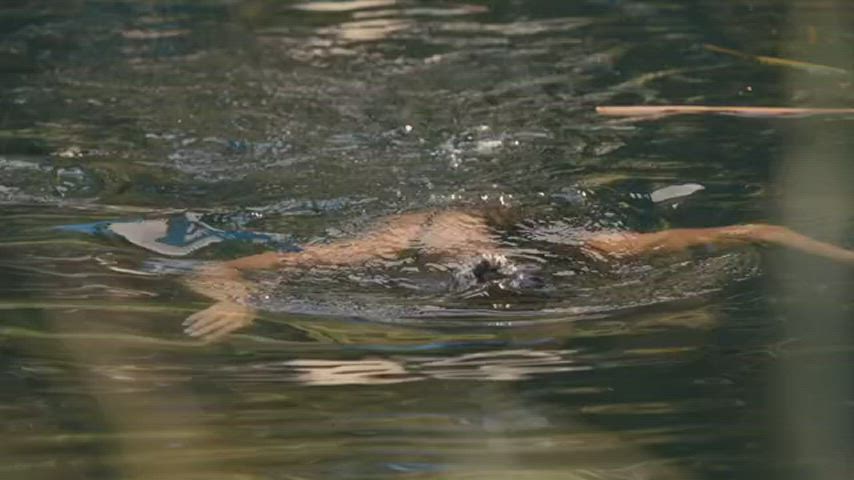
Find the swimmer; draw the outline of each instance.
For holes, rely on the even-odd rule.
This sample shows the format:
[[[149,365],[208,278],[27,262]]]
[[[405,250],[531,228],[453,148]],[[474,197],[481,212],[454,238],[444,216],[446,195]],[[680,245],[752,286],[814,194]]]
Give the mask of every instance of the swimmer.
[[[241,276],[246,271],[264,269],[303,269],[319,266],[370,266],[396,259],[405,252],[414,251],[450,262],[464,262],[479,259],[478,265],[499,270],[510,252],[503,249],[486,214],[449,210],[450,211],[411,213],[391,216],[377,222],[374,227],[351,239],[325,244],[310,245],[298,252],[268,252],[204,266],[188,277],[187,284],[193,291],[217,301],[213,305],[189,316],[184,323],[188,335],[212,341],[250,324],[255,316],[255,310],[246,304],[252,294],[252,285]],[[804,236],[785,227],[765,224],[746,224],[711,228],[672,229],[649,233],[621,232],[591,232],[580,239],[579,251],[592,258],[617,261],[646,256],[664,255],[702,246],[726,249],[755,245],[779,246],[854,266],[854,252]]]

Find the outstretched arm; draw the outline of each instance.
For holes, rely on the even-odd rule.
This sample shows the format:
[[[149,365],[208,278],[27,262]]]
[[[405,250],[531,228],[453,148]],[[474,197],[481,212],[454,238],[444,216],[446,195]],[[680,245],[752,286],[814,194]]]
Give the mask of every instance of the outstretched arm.
[[[854,251],[816,240],[781,226],[762,224],[741,225],[712,228],[688,229],[674,229],[651,233],[612,233],[595,235],[587,240],[586,246],[600,253],[618,257],[647,255],[684,250],[693,247],[708,245],[726,248],[753,244],[781,246],[854,266]]]
[[[242,276],[242,271],[278,268],[303,268],[315,266],[341,266],[366,264],[372,261],[395,257],[402,251],[410,247],[423,229],[429,214],[415,213],[388,218],[375,228],[353,239],[306,247],[303,251],[296,253],[285,253],[269,252],[204,266],[187,279],[187,285],[195,292],[216,300],[215,304],[188,317],[184,322],[186,334],[210,341],[218,339],[237,329],[250,324],[256,312],[247,305],[253,287]]]

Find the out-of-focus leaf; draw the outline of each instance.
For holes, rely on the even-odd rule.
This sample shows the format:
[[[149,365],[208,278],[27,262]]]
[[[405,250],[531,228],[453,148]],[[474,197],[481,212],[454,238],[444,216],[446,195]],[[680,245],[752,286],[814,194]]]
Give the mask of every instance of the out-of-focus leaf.
[[[764,65],[778,66],[796,69],[808,72],[813,74],[826,75],[851,76],[851,72],[841,68],[813,63],[769,56],[755,55],[739,51],[710,44],[704,44],[704,49],[714,52],[734,56],[740,58],[757,62]]]
[[[659,106],[596,106],[596,112],[603,116],[626,117],[660,117],[673,115],[694,114],[713,114],[752,117],[799,117],[819,115],[854,115],[854,108],[801,108],[779,107],[731,106],[667,105]]]

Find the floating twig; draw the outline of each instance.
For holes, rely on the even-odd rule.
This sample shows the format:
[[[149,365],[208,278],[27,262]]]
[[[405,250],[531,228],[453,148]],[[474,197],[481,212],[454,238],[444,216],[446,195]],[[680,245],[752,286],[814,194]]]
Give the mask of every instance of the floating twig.
[[[619,117],[656,117],[689,114],[711,114],[753,117],[798,117],[820,115],[854,115],[854,108],[808,108],[717,106],[669,105],[661,106],[596,106],[596,112],[601,115]]]
[[[755,55],[739,51],[710,44],[703,44],[704,49],[714,52],[725,54],[752,61],[765,65],[777,66],[791,68],[800,70],[815,74],[850,76],[851,72],[845,69],[824,65],[769,56]]]

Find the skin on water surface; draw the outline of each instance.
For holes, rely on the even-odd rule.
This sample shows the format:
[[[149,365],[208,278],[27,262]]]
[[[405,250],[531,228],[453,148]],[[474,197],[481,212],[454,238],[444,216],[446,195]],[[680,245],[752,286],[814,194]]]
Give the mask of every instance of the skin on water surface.
[[[854,107],[849,69],[854,11],[844,0],[685,2],[653,0],[432,1],[428,0],[300,1],[265,0],[121,2],[12,0],[0,3],[0,311],[0,412],[5,430],[0,479],[120,478],[527,479],[664,479],[849,478],[851,328],[852,310],[850,254],[784,229],[752,224],[775,223],[846,248],[854,248],[851,116],[713,116],[726,106],[802,108]],[[674,106],[705,110],[697,115],[611,117],[595,109]],[[786,78],[792,64],[763,64],[756,57],[799,61],[804,83]],[[111,231],[57,231],[56,225],[101,226]],[[788,382],[779,374],[796,370],[807,382]],[[795,253],[803,250],[840,261],[836,264]],[[837,465],[840,475],[817,475],[815,470]],[[736,56],[708,49],[709,43],[747,55]],[[500,202],[512,220],[489,210]]]
[[[216,300],[215,304],[188,317],[185,322],[187,334],[212,341],[251,323],[256,311],[246,304],[254,287],[242,277],[242,271],[270,269],[288,270],[330,266],[365,266],[395,259],[404,251],[414,249],[420,253],[452,262],[478,258],[475,269],[500,269],[511,253],[505,250],[485,218],[475,213],[450,211],[401,214],[383,219],[372,228],[350,239],[319,245],[312,245],[297,253],[268,252],[203,267],[188,279],[187,283],[194,291]],[[854,266],[854,252],[806,237],[784,227],[761,224],[750,224],[715,228],[673,229],[650,233],[618,232],[598,233],[590,232],[581,238],[579,248],[584,255],[594,258],[617,261],[640,256],[665,255],[700,246],[711,246],[728,249],[753,245],[778,245]]]

